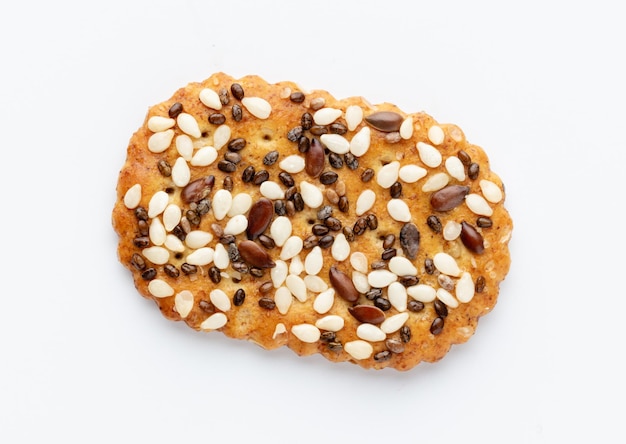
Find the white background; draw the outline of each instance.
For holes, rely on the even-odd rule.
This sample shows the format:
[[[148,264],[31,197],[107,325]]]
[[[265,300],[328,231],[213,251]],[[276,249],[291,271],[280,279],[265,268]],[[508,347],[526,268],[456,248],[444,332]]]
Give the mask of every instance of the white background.
[[[0,441],[4,443],[43,442],[271,442],[276,443],[411,442],[551,443],[556,442],[624,442],[623,422],[626,368],[624,364],[624,211],[626,92],[625,29],[617,1],[448,2],[368,1],[229,1],[60,2],[12,2],[0,11],[1,246],[0,391]],[[470,141],[484,147],[507,188],[507,206],[516,224],[511,243],[512,267],[494,311],[481,320],[476,335],[436,364],[421,364],[410,372],[366,371],[349,364],[332,364],[319,357],[299,358],[287,349],[269,352],[247,343],[196,332],[163,318],[153,304],[137,295],[128,272],[118,263],[111,217],[118,171],[125,160],[127,140],[142,122],[149,106],[167,99],[178,87],[207,77],[216,70],[239,76],[258,73],[269,81],[294,80],[308,88],[329,89],[337,98],[361,94],[374,103],[389,101],[408,112],[425,110],[441,122],[458,123]]]

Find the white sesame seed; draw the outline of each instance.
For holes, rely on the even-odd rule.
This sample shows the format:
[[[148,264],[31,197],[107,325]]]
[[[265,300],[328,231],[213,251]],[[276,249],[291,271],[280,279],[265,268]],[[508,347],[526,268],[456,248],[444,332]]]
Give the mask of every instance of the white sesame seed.
[[[158,279],[154,279],[149,282],[148,286],[148,290],[153,297],[162,298],[172,296],[174,293],[174,289],[166,282],[162,280]]]
[[[384,288],[388,286],[393,282],[397,281],[398,277],[396,274],[383,269],[371,271],[367,276],[368,278],[368,283],[375,288]]]
[[[186,258],[186,262],[191,265],[202,266],[210,264],[213,260],[214,254],[214,250],[209,247],[203,247],[196,250],[189,254]]]
[[[445,138],[445,134],[443,130],[440,126],[434,125],[429,128],[428,133],[428,139],[435,145],[439,145],[443,142]]]
[[[266,119],[270,116],[272,109],[271,104],[267,101],[259,97],[244,97],[241,102],[246,109],[255,117],[262,119]]]
[[[215,266],[221,270],[228,268],[230,261],[229,257],[228,252],[223,244],[218,242],[215,246],[213,257],[213,262]]]
[[[142,189],[140,184],[135,184],[128,189],[124,196],[124,205],[129,209],[135,209],[139,205],[141,198]]]
[[[234,196],[232,201],[230,210],[227,214],[228,217],[233,217],[238,215],[242,215],[248,212],[252,205],[252,197],[247,193],[239,193]]]
[[[292,226],[291,222],[289,218],[285,216],[278,216],[272,223],[270,227],[270,235],[274,241],[277,246],[282,247],[292,234]]]
[[[367,323],[363,323],[358,326],[356,332],[357,337],[364,340],[371,342],[377,342],[382,341],[386,339],[386,334],[378,327],[372,324]]]
[[[291,259],[289,266],[289,273],[291,274],[300,275],[304,270],[304,265],[300,257],[300,256],[297,255]]]
[[[286,262],[281,260],[275,260],[275,267],[270,269],[270,277],[274,286],[274,288],[278,288],[283,285],[288,274],[288,266]]]
[[[300,182],[300,190],[302,198],[304,202],[309,208],[313,209],[317,209],[322,205],[324,197],[322,192],[317,186],[305,181]]]
[[[412,276],[417,275],[418,270],[409,259],[401,256],[393,256],[389,261],[389,270],[399,276]]]
[[[352,272],[351,280],[356,290],[360,293],[364,293],[368,292],[371,288],[366,274],[360,272],[356,270]]]
[[[220,150],[224,146],[227,144],[230,139],[231,135],[231,130],[229,126],[224,124],[217,127],[213,135],[213,146],[216,150]]]
[[[175,228],[179,223],[181,219],[182,212],[179,206],[175,204],[169,204],[165,209],[163,213],[163,221],[165,229],[169,232]]]
[[[399,171],[399,178],[406,183],[414,183],[426,176],[427,170],[423,168],[413,164],[408,164],[401,167]]]
[[[493,209],[489,205],[485,198],[477,194],[473,193],[467,195],[465,199],[466,204],[469,209],[474,213],[478,215],[490,217],[493,213]]]
[[[321,330],[333,332],[337,332],[343,328],[345,323],[344,319],[340,316],[336,315],[329,315],[324,317],[317,320],[315,326]]]
[[[378,184],[383,188],[386,189],[390,188],[398,179],[399,175],[400,163],[397,161],[393,161],[388,164],[381,167],[377,173],[376,179]]]
[[[175,309],[183,319],[187,317],[193,307],[194,301],[194,297],[191,291],[187,290],[184,290],[176,294],[175,299]]]
[[[407,288],[407,294],[416,300],[424,303],[431,302],[435,299],[436,295],[436,290],[432,287],[428,285],[424,284],[416,284],[418,285],[411,286]]]
[[[449,182],[449,175],[443,172],[432,174],[425,182],[422,187],[422,192],[430,192],[437,191],[445,187]]]
[[[401,138],[407,140],[411,138],[413,134],[413,120],[411,116],[410,116],[406,118],[405,119],[402,123],[399,130]]]
[[[191,166],[198,166],[202,167],[211,165],[216,159],[218,155],[217,151],[214,147],[210,146],[206,146],[199,149],[193,156],[190,162]]]
[[[445,164],[446,169],[448,174],[460,182],[464,181],[466,177],[465,168],[459,158],[455,156],[451,156],[446,159]]]
[[[291,274],[286,277],[285,284],[289,290],[300,302],[304,302],[307,300],[308,294],[306,285],[303,279],[296,275],[291,275]]]
[[[224,189],[219,189],[214,195],[212,203],[212,208],[215,219],[219,221],[220,220],[224,219],[230,210],[232,203],[232,195],[229,191]]]
[[[293,301],[293,297],[291,293],[287,287],[281,286],[275,292],[274,297],[274,301],[276,304],[276,308],[278,309],[279,313],[285,315],[289,310]]]
[[[180,129],[185,133],[192,137],[197,138],[201,138],[201,131],[199,127],[198,123],[195,118],[191,115],[183,112],[177,116],[177,124]]]
[[[374,191],[369,189],[365,189],[367,190],[362,191],[357,199],[355,212],[357,216],[361,216],[372,208],[374,204],[376,199],[376,195]]]
[[[350,150],[350,142],[346,138],[341,135],[337,134],[322,134],[320,137],[320,141],[331,151],[337,154],[347,154]]]
[[[283,199],[285,195],[284,191],[278,183],[273,181],[268,180],[263,182],[260,186],[259,190],[262,195],[267,198],[271,200]]]
[[[314,293],[320,293],[328,289],[328,285],[325,280],[320,277],[316,275],[306,275],[303,279],[307,289]]]
[[[324,262],[321,247],[315,245],[311,250],[306,256],[304,262],[304,268],[307,274],[312,275],[317,275],[321,270],[323,266]]]
[[[350,254],[350,245],[343,233],[340,233],[335,236],[335,239],[331,247],[331,254],[334,259],[339,262],[346,260]]]
[[[355,340],[344,343],[344,347],[345,351],[354,359],[359,360],[368,359],[373,353],[373,348],[371,344],[363,340]]]
[[[190,180],[191,176],[191,172],[187,163],[184,158],[178,157],[173,166],[171,172],[171,177],[173,181],[177,186],[182,188],[188,184]]]
[[[222,104],[218,94],[214,91],[208,88],[204,88],[206,89],[201,90],[199,94],[199,98],[202,103],[206,106],[213,109],[218,110],[222,109]]]
[[[271,339],[274,339],[275,340],[278,336],[283,334],[287,332],[286,326],[282,323],[277,323],[275,329]]]
[[[309,324],[299,324],[292,326],[291,331],[300,341],[307,343],[313,343],[317,342],[320,338],[321,334],[320,330],[316,326]]]
[[[185,251],[185,246],[181,240],[179,238],[172,234],[168,234],[165,239],[164,246],[169,250],[175,253],[181,253]]]
[[[345,114],[345,118],[347,126],[349,131],[354,131],[357,127],[362,121],[363,117],[363,112],[362,108],[356,105],[351,105],[346,108]]]
[[[409,222],[411,219],[411,213],[409,208],[407,204],[403,200],[399,199],[390,199],[387,204],[387,210],[390,216],[395,220],[401,222]]]
[[[153,245],[161,246],[165,241],[167,233],[163,224],[159,218],[155,218],[151,220],[149,228],[149,236],[150,240]]]
[[[368,271],[368,261],[367,257],[364,253],[360,252],[353,252],[350,257],[350,263],[354,270],[366,274]]]
[[[282,248],[280,255],[280,260],[287,260],[297,255],[302,251],[303,245],[303,240],[298,236],[292,236],[287,239]]]
[[[369,127],[362,127],[353,137],[350,142],[350,146],[349,151],[355,156],[360,157],[364,155],[369,149],[371,141],[371,131]]]
[[[482,179],[479,183],[482,193],[486,200],[492,203],[497,203],[501,201],[503,197],[503,194],[500,188],[494,182],[487,180]]]
[[[448,241],[452,241],[456,239],[460,236],[462,228],[461,224],[455,221],[450,220],[446,224],[443,229],[443,235],[444,239]]]
[[[192,158],[194,149],[193,142],[189,136],[185,134],[183,134],[176,137],[175,143],[176,149],[180,156],[184,158],[185,160],[190,161]]]
[[[279,163],[279,167],[283,170],[289,173],[294,174],[298,173],[304,170],[305,166],[305,160],[302,156],[293,154],[295,155],[290,155],[286,157]]]
[[[318,294],[315,299],[313,305],[314,310],[319,314],[324,314],[328,312],[332,307],[334,303],[334,298],[335,292],[334,288],[328,288],[328,289]],[[322,328],[326,330],[328,328]]]
[[[447,275],[456,277],[460,275],[461,271],[455,259],[450,255],[446,253],[441,252],[434,255],[433,260],[434,265],[440,272]]]
[[[280,96],[282,99],[286,99],[290,97],[292,91],[291,88],[287,87],[285,87],[281,90],[280,95]]]
[[[440,165],[442,161],[442,156],[440,152],[436,148],[431,145],[427,144],[423,142],[418,142],[416,146],[417,147],[420,158],[425,165],[432,168],[436,167]]]
[[[451,293],[446,290],[442,288],[438,288],[440,289],[437,289],[437,298],[447,306],[453,308],[454,308],[458,307],[459,303],[458,302]]]
[[[153,218],[159,215],[164,211],[167,206],[169,202],[169,195],[164,191],[157,191],[152,197],[149,202],[148,209],[148,217]]]
[[[328,125],[332,123],[340,117],[343,112],[339,109],[327,107],[319,110],[314,113],[313,118],[315,124],[320,125]]]
[[[175,133],[173,129],[168,129],[168,130],[155,133],[148,138],[148,150],[154,153],[161,153],[168,149],[173,139]]]
[[[229,220],[224,228],[224,233],[228,235],[238,235],[246,231],[248,224],[248,220],[246,216],[242,214],[239,214],[234,216]]]
[[[185,243],[189,248],[194,249],[202,248],[212,241],[213,235],[209,232],[204,231],[200,230],[194,230],[189,232],[185,238]]]
[[[149,130],[156,133],[157,132],[164,131],[173,127],[176,123],[174,119],[169,118],[161,116],[152,116],[148,121],[147,125]]]
[[[386,318],[381,325],[380,328],[385,333],[389,334],[393,333],[397,331],[405,324],[409,317],[409,315],[406,311]]]
[[[223,313],[219,312],[213,314],[200,324],[200,329],[205,330],[215,330],[220,328],[227,324],[227,316]]]
[[[467,272],[463,272],[461,276],[456,285],[455,291],[456,297],[460,303],[468,303],[473,299],[475,291],[475,285],[472,278],[471,274]]]
[[[394,282],[389,285],[387,293],[388,293],[388,298],[392,306],[399,312],[403,312],[407,310],[407,291],[405,286],[398,282]]]
[[[224,312],[229,311],[231,307],[231,303],[229,298],[223,290],[219,289],[214,289],[209,293],[209,297],[212,304],[219,310]]]

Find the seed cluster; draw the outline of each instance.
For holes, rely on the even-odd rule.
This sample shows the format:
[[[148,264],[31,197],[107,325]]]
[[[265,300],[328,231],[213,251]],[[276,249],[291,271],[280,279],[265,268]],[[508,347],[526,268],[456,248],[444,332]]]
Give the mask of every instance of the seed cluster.
[[[304,344],[313,344],[332,353],[346,353],[351,359],[390,362],[403,354],[418,328],[427,329],[434,338],[446,331],[446,320],[462,304],[467,304],[487,287],[485,276],[476,273],[476,259],[489,248],[484,232],[493,229],[493,206],[504,200],[501,186],[481,175],[481,166],[463,149],[445,158],[437,147],[455,136],[434,123],[427,129],[425,138],[418,138],[414,118],[395,111],[371,111],[360,106],[327,106],[324,98],[297,91],[281,94],[279,106],[299,110],[296,121],[286,122],[284,134],[265,134],[263,143],[240,136],[238,127],[271,118],[276,99],[248,95],[244,82],[201,88],[197,98],[204,106],[202,115],[185,109],[185,104],[177,101],[147,120],[147,149],[154,158],[154,168],[163,179],[164,188],[146,196],[140,182],[124,191],[123,204],[137,221],[130,264],[148,284],[148,292],[156,299],[173,298],[174,311],[183,319],[199,318],[200,330],[220,330],[249,303],[284,317],[272,327],[274,341],[289,334]],[[414,154],[406,157],[400,150],[396,159],[380,159],[367,153],[377,143],[396,145],[409,142]],[[310,304],[314,321],[291,325],[287,317],[295,304]],[[416,193],[429,195],[430,209],[415,208],[411,200]],[[202,294],[192,294],[184,282],[206,281]],[[441,249],[423,252],[423,243],[437,241]],[[356,176],[359,189],[348,189],[347,174]],[[473,219],[457,219],[457,214],[474,214]],[[276,144],[289,144],[288,154]]]

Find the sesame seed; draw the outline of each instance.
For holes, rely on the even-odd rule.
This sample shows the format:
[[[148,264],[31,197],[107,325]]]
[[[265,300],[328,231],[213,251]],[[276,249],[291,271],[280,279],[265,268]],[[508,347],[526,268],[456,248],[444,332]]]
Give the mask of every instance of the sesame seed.
[[[259,97],[244,97],[241,101],[244,107],[254,116],[260,119],[266,119],[270,116],[272,108],[269,102]]]
[[[320,330],[316,326],[309,324],[298,324],[291,327],[291,332],[301,341],[307,343],[313,343],[317,342],[320,338],[321,334]]]
[[[215,330],[220,328],[227,324],[227,316],[223,313],[219,312],[213,314],[200,324],[200,329],[205,330]]]
[[[187,317],[191,311],[193,307],[194,301],[194,297],[190,290],[184,290],[175,295],[175,309],[183,319]]]
[[[425,165],[429,167],[434,168],[440,165],[442,161],[442,156],[440,152],[436,148],[431,145],[427,144],[423,142],[418,142],[416,146],[419,154],[420,158]]]
[[[152,279],[148,285],[148,290],[152,296],[158,298],[162,298],[171,296],[174,294],[174,290],[169,284],[162,280],[158,279]]]
[[[148,150],[153,153],[161,153],[168,149],[172,141],[174,136],[174,132],[171,128],[167,130],[155,133],[148,139]]]
[[[208,88],[204,88],[206,89],[201,90],[199,96],[200,101],[206,106],[213,109],[218,110],[222,109],[222,103],[218,94],[214,91]]]
[[[135,184],[127,190],[124,196],[124,202],[125,206],[129,209],[133,209],[137,208],[140,202],[141,198],[141,193],[142,189],[140,184]]]

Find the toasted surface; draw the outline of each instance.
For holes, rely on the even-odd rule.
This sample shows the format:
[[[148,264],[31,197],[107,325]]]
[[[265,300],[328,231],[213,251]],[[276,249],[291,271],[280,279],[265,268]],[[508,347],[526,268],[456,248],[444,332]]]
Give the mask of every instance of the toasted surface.
[[[291,81],[269,84],[255,75],[237,79],[218,72],[202,82],[186,85],[168,100],[150,108],[142,127],[132,136],[117,187],[118,199],[113,211],[113,227],[119,235],[119,260],[131,271],[139,294],[154,300],[167,319],[184,321],[195,330],[218,330],[231,337],[250,340],[269,350],[286,345],[300,355],[320,353],[332,361],[351,361],[365,368],[408,370],[422,361],[433,362],[445,356],[451,345],[466,342],[474,332],[479,318],[495,306],[500,285],[510,266],[508,244],[513,224],[504,206],[504,185],[491,169],[484,150],[468,142],[460,128],[451,124],[440,124],[424,112],[408,114],[391,104],[370,105],[363,97],[337,99],[324,90],[304,91]]]

